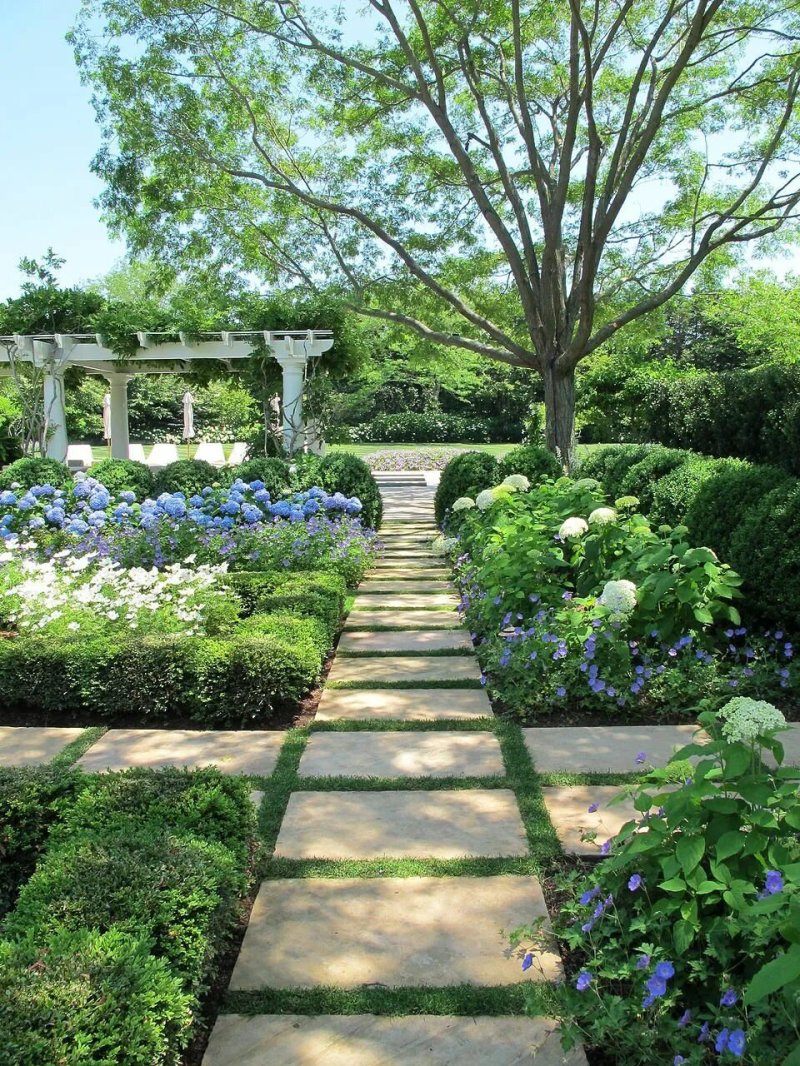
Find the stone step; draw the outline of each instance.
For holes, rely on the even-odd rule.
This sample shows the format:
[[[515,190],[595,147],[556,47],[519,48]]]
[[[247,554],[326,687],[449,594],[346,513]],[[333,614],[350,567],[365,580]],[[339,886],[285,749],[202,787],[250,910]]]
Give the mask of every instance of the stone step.
[[[361,630],[375,626],[394,630],[427,629],[462,629],[462,623],[455,610],[397,609],[377,610],[369,608],[363,609],[359,608],[349,615],[344,631]]]
[[[374,569],[391,568],[437,570],[444,574],[449,572],[450,568],[441,561],[442,557],[436,556],[431,553],[405,552],[407,553],[388,553],[377,560]]]
[[[78,739],[84,731],[82,728],[0,726],[0,767],[25,766],[41,765],[49,762],[69,744]]]
[[[369,654],[378,655],[386,653],[399,654],[409,652],[464,651],[474,655],[474,648],[468,634],[460,629],[395,631],[389,632],[367,632],[345,629],[339,641],[338,652],[343,655],[354,654]],[[354,626],[358,624],[358,618],[356,614],[352,618]]]
[[[507,789],[464,789],[452,791],[416,791],[294,792],[290,797],[275,847],[275,857],[293,859],[370,860],[389,858],[420,858],[453,859],[468,857],[503,857],[528,855],[528,844],[514,792]]]
[[[641,814],[635,810],[633,801],[628,798],[609,807],[610,802],[622,792],[621,786],[573,786],[543,787],[542,792],[544,802],[562,847],[567,854],[594,857],[602,857],[602,846],[618,834],[624,824],[632,819],[641,819]],[[599,808],[595,811],[588,810],[595,803]]]
[[[123,770],[132,767],[162,768],[167,767],[195,768],[215,765],[223,773],[267,775],[272,772],[286,734],[281,731],[248,731],[244,730],[208,731],[153,729],[110,729],[82,756],[77,765],[87,772]]]
[[[348,682],[368,686],[374,682],[394,683],[400,686],[404,684],[429,681],[452,681],[479,680],[480,670],[474,657],[458,656],[400,656],[396,655],[374,658],[336,658],[329,675],[329,682]]]
[[[576,727],[530,728],[521,730],[536,770],[541,773],[567,771],[576,773],[591,772],[637,773],[652,766],[664,767],[675,750],[693,742],[707,743],[710,739],[706,733],[693,725],[680,725],[633,727]],[[645,761],[637,762],[638,753],[644,753]]]
[[[373,1015],[222,1015],[217,1019],[202,1066],[316,1066],[482,1066],[586,1066],[585,1056],[579,1047],[568,1053],[562,1052],[556,1022],[548,1018],[508,1017],[473,1017],[417,1015],[402,1017],[385,1017]]]
[[[375,609],[400,608],[423,610],[428,609],[433,610],[448,607],[454,610],[459,601],[454,593],[430,592],[431,593],[420,592],[375,593],[359,589],[354,595],[353,606],[353,612]]]
[[[454,593],[454,586],[449,582],[444,580],[430,579],[420,579],[413,576],[402,579],[386,579],[378,575],[366,577],[360,586],[361,592],[373,594],[378,593],[412,593],[416,592],[427,593]]]
[[[298,772],[300,777],[408,778],[413,777],[476,777],[505,776],[505,770],[499,742],[490,731],[435,731],[413,732],[404,730],[395,732],[319,732],[312,734],[301,759]]]
[[[421,580],[425,579],[436,580],[445,580],[450,577],[450,570],[442,567],[428,568],[402,568],[396,563],[391,566],[387,564],[379,569],[374,569],[368,572],[365,579],[392,580],[401,580],[406,579]]]
[[[494,714],[484,689],[372,689],[340,690],[327,688],[323,693],[316,715],[318,721],[346,720],[350,721],[371,720],[423,721],[491,718]]]
[[[534,964],[523,974],[520,963],[531,945],[524,943],[510,951],[507,932],[548,916],[539,880],[531,876],[493,876],[489,877],[313,878],[262,881],[231,981],[231,990],[332,986],[340,988],[455,985],[496,986],[532,980],[551,981],[561,977],[561,963],[554,950],[537,951]]]

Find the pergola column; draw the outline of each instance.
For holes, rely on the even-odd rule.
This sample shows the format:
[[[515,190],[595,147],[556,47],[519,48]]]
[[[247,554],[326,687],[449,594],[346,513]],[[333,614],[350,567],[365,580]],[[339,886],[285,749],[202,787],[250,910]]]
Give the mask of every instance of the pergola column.
[[[64,383],[64,368],[55,361],[53,345],[43,341],[33,341],[33,354],[34,362],[40,362],[44,367],[43,384],[45,447],[47,457],[66,463],[68,441],[67,434]]]
[[[109,382],[111,401],[110,408],[111,452],[112,458],[129,459],[129,418],[127,388],[131,375],[120,373],[107,374],[105,379]]]
[[[282,369],[283,381],[282,403],[283,415],[283,433],[284,447],[287,454],[292,455],[303,447],[305,434],[303,418],[303,393],[306,356],[275,355]]]

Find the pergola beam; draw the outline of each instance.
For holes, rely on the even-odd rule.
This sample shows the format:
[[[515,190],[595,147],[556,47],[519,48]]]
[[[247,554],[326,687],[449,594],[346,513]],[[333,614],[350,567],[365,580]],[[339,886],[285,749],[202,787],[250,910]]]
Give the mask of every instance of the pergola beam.
[[[262,340],[281,367],[283,374],[283,432],[286,451],[291,453],[304,443],[302,396],[306,368],[310,360],[318,358],[333,345],[333,332],[326,330],[297,331],[223,331],[199,334],[179,333],[177,342],[174,333],[136,332],[137,350],[122,358],[105,344],[100,334],[49,334],[0,336],[0,375],[13,360],[8,348],[13,345],[16,350],[14,359],[44,368],[45,413],[47,428],[47,455],[64,461],[66,457],[67,443],[63,374],[69,365],[78,366],[90,373],[106,377],[111,387],[112,456],[128,458],[128,429],[127,383],[137,373],[187,373],[193,362],[215,360],[230,366],[234,360],[249,358]]]

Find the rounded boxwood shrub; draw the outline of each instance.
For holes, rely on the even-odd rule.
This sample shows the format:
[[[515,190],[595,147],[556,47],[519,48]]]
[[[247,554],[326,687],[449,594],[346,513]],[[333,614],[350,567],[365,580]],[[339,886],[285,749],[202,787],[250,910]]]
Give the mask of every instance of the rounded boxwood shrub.
[[[582,460],[577,475],[582,478],[593,478],[601,482],[609,496],[616,497],[623,494],[622,485],[625,476],[630,468],[645,459],[654,448],[653,444],[626,444],[597,448]]]
[[[314,478],[300,486],[304,489],[309,488],[315,483],[330,493],[339,492],[348,497],[357,497],[363,505],[361,518],[365,526],[377,529],[382,516],[382,500],[378,485],[368,465],[355,455],[347,452],[340,452],[326,455],[320,462],[316,469]]]
[[[627,468],[618,490],[613,495],[634,495],[640,500],[641,512],[648,513],[652,505],[652,494],[654,485],[662,478],[686,462],[696,458],[696,453],[687,450],[669,448],[658,445],[651,448],[645,457]]]
[[[137,460],[108,458],[92,465],[86,473],[99,481],[113,494],[129,491],[135,494],[137,501],[141,501],[152,495],[154,486],[153,473],[147,465]]]
[[[51,485],[56,488],[63,488],[72,482],[72,473],[67,465],[54,459],[42,457],[26,457],[17,460],[5,468],[0,474],[0,489],[8,489],[12,484],[17,483],[24,489],[28,489],[35,485]]]
[[[240,478],[247,483],[257,480],[262,481],[272,500],[280,498],[284,491],[289,485],[289,467],[287,463],[277,457],[261,457],[251,459],[225,472],[225,479],[228,484],[232,483],[236,478]]]
[[[183,492],[187,497],[200,493],[205,488],[212,485],[220,480],[220,473],[216,467],[203,460],[187,460],[174,461],[156,474],[154,481],[154,493],[158,495],[164,492]]]
[[[494,457],[485,452],[475,451],[466,451],[455,457],[449,462],[442,473],[435,497],[434,506],[436,520],[441,526],[456,499],[464,496],[473,497],[479,492],[496,484],[500,481],[498,465]]]
[[[502,458],[498,462],[498,476],[500,480],[512,474],[521,474],[527,477],[533,485],[546,478],[557,478],[563,475],[563,471],[559,462],[555,455],[545,447],[531,444],[513,448]]]
[[[652,490],[652,505],[650,509],[649,516],[654,524],[665,523],[672,526],[684,523],[688,512],[702,484],[722,471],[734,469],[745,469],[750,465],[744,461],[732,459],[714,459],[698,456],[682,464],[655,483]]]
[[[730,540],[730,557],[727,561],[744,577],[749,613],[771,626],[777,622],[798,631],[798,604],[800,600],[800,482],[792,479],[765,495],[751,508],[747,517],[735,529]]]
[[[763,464],[743,467],[732,467],[716,474],[701,484],[687,511],[686,522],[694,543],[712,548],[724,561],[729,562],[731,541],[740,525],[747,520],[753,508],[758,506],[766,495],[778,488],[788,489],[797,482],[782,470]]]

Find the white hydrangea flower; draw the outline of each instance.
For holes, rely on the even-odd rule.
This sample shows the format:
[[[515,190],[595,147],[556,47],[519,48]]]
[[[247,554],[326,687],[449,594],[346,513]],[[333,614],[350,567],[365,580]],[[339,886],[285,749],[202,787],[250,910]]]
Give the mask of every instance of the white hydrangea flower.
[[[723,736],[729,741],[751,742],[759,736],[766,735],[784,728],[787,722],[782,712],[769,702],[756,700],[746,697],[734,697],[719,712],[719,717],[725,720],[722,729]]]
[[[464,510],[470,509],[475,507],[475,502],[472,498],[464,496],[455,500],[452,506],[453,512],[458,512]]]
[[[570,517],[563,522],[559,530],[559,536],[563,539],[567,539],[578,538],[584,535],[588,530],[588,524],[582,517]]]
[[[617,512],[612,507],[599,507],[592,511],[589,516],[588,521],[590,525],[603,525],[615,522],[617,517]]]
[[[631,613],[636,608],[636,585],[627,579],[607,581],[597,602],[607,608],[613,616],[621,618]]]
[[[599,488],[600,482],[593,478],[588,477],[579,479],[574,482],[574,487],[576,488],[592,490]]]
[[[458,545],[458,539],[454,537],[446,537],[439,535],[431,542],[431,549],[434,554],[441,555],[446,555]]]
[[[517,474],[511,474],[506,477],[502,483],[502,487],[506,487],[514,491],[520,491],[525,492],[529,490],[530,486],[530,481],[525,475]]]
[[[486,489],[479,493],[475,499],[475,503],[478,509],[484,511],[492,506],[496,499],[494,490],[490,489]]]
[[[615,501],[615,506],[619,509],[623,510],[632,509],[638,506],[640,502],[638,497],[631,495],[627,495],[619,498]]]

